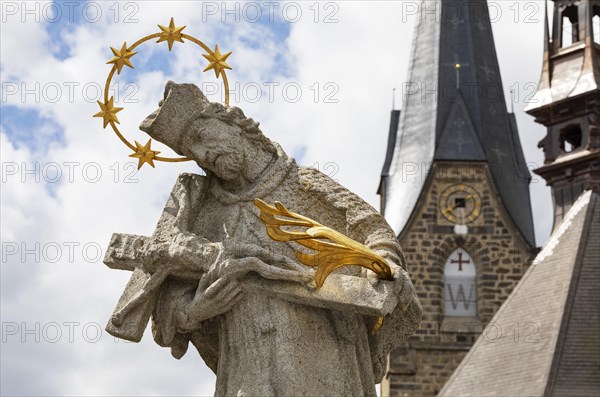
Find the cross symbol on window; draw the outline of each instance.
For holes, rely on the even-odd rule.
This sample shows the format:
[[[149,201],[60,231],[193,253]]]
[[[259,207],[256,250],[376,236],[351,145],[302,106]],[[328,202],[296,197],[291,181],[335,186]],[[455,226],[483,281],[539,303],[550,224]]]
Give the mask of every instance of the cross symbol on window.
[[[471,263],[470,259],[463,259],[462,255],[463,253],[464,252],[460,251],[458,253],[458,259],[451,259],[451,263],[457,263],[458,265],[458,271],[462,271],[462,265]]]

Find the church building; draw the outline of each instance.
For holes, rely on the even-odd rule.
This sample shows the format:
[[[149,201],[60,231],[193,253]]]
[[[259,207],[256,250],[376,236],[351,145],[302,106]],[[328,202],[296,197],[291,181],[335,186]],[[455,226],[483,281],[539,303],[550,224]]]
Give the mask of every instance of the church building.
[[[486,343],[485,338],[480,338],[441,391],[440,396],[482,396],[499,395],[522,396],[600,396],[600,108],[600,0],[555,0],[552,35],[545,23],[545,49],[541,81],[531,104],[526,111],[547,128],[547,134],[538,145],[544,150],[545,164],[534,172],[545,178],[551,188],[554,207],[554,224],[552,234],[522,280],[490,323],[499,328],[518,323],[525,332],[501,335],[492,343]]]
[[[520,142],[515,115],[507,111],[488,10],[487,1],[445,0],[422,2],[414,36],[407,80],[402,87],[402,110],[392,110],[387,151],[378,192],[381,197],[381,211],[397,234],[407,259],[408,267],[424,311],[420,329],[405,345],[391,353],[387,373],[382,383],[382,396],[436,396],[527,270],[536,252],[529,188],[530,175]]]
[[[387,373],[382,383],[382,396],[566,396],[596,396],[600,391],[600,165],[600,0],[555,0],[551,33],[546,15],[545,48],[541,79],[536,93],[526,111],[547,128],[547,134],[539,144],[544,153],[544,165],[534,171],[551,186],[554,214],[553,233],[541,250],[536,249],[529,191],[530,174],[524,159],[514,114],[507,112],[486,1],[446,0],[439,2],[423,2],[415,32],[407,82],[403,86],[402,110],[392,110],[387,151],[380,182],[381,211],[398,235],[424,311],[422,326],[406,345],[390,353]]]

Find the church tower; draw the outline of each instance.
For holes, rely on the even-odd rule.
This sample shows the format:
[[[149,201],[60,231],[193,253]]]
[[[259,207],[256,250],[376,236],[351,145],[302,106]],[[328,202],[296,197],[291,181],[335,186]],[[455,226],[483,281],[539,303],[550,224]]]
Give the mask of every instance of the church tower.
[[[598,191],[600,187],[600,0],[554,0],[554,6],[552,35],[550,36],[547,18],[545,25],[545,48],[542,74],[537,91],[526,111],[547,128],[547,135],[537,144],[544,151],[544,165],[534,171],[547,180],[547,184],[551,186],[554,210],[554,229],[584,190]]]
[[[485,396],[496,395],[540,397],[569,396],[597,396],[600,389],[600,293],[598,286],[600,272],[600,0],[554,0],[552,36],[548,28],[547,13],[545,20],[545,49],[541,80],[536,93],[526,111],[547,127],[546,135],[539,145],[544,150],[544,165],[534,171],[546,179],[551,188],[554,205],[554,225],[552,234],[534,260],[531,267],[491,321],[494,325],[521,324],[521,334],[512,334],[488,344],[484,338],[479,339],[445,385],[439,396]]]
[[[535,252],[535,242],[529,191],[530,175],[519,140],[515,116],[507,111],[486,1],[458,0],[422,1],[414,36],[408,78],[402,89],[402,110],[392,110],[387,151],[378,192],[381,197],[381,211],[397,234],[407,258],[408,267],[424,310],[421,328],[405,345],[390,354],[388,371],[382,383],[382,396],[433,396],[437,394],[527,269]],[[498,332],[515,332],[505,323]]]

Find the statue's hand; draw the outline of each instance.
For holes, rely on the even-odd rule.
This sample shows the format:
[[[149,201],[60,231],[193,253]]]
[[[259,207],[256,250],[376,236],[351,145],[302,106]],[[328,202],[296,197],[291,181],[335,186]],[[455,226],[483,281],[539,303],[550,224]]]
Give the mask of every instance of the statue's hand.
[[[182,329],[192,330],[198,328],[201,322],[225,313],[235,306],[244,295],[237,277],[220,277],[211,283],[210,280],[216,277],[209,271],[199,282],[198,287],[194,296],[184,311],[178,313],[177,321]],[[236,265],[230,261],[226,262],[214,267],[214,271],[221,271],[225,267]]]
[[[226,250],[224,255],[226,259],[215,262],[200,280],[194,297],[184,312],[179,317],[180,326],[186,329],[194,329],[198,327],[200,322],[227,312],[238,303],[243,296],[242,284],[244,276],[250,272],[255,272],[268,279],[306,283],[310,282],[314,277],[314,270],[295,263],[289,258],[276,254],[271,253],[267,250],[255,245],[239,244],[234,247]],[[257,257],[249,256],[238,258],[233,258],[229,256],[246,254],[252,254],[261,256],[268,260],[278,262],[282,267],[272,265]]]
[[[393,278],[394,282],[399,277],[399,273],[402,269],[394,261],[387,258],[387,251],[381,250],[374,250],[376,253],[385,259],[392,273]],[[362,276],[367,278],[370,282],[373,287],[377,286],[380,283],[381,279],[378,274],[371,270],[366,268],[362,268]]]
[[[280,274],[288,274],[297,273],[297,277],[292,277],[295,281],[310,280],[314,279],[315,270],[311,267],[302,264],[297,260],[281,254],[276,253],[271,250],[255,244],[236,243],[232,246],[225,245],[225,250],[226,254],[234,258],[247,258],[252,257],[260,261],[264,265],[276,268],[272,270],[277,273],[277,269],[289,271]],[[263,267],[265,271],[260,273],[267,278],[279,278],[277,277],[268,277],[269,272]]]
[[[394,291],[400,295],[399,304],[401,309],[405,310],[411,302],[413,300],[414,288],[409,274],[401,268],[398,268],[394,274]]]
[[[308,283],[314,279],[314,269],[301,265],[289,257],[275,253],[259,246],[252,244],[237,243],[233,244],[229,243],[224,245],[224,253],[216,263],[212,266],[207,275],[213,283],[209,288],[219,289],[221,283],[225,283],[232,279],[239,279],[250,272],[255,272],[268,279]]]
[[[394,293],[400,295],[399,304],[403,311],[408,305],[409,305],[413,298],[414,288],[409,274],[399,266],[388,260],[388,264],[392,270],[393,280],[392,280],[394,288],[393,289]],[[363,269],[363,276],[369,280],[374,287],[378,285],[381,281],[381,280],[376,273],[367,269]]]

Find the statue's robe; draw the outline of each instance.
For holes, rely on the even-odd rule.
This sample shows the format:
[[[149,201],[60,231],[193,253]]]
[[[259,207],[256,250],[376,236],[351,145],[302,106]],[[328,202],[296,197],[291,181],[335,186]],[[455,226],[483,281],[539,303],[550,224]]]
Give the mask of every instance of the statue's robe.
[[[208,365],[217,375],[216,396],[261,396],[280,395],[335,396],[376,396],[375,384],[380,382],[385,370],[387,353],[413,333],[420,323],[421,308],[414,291],[403,291],[404,302],[388,317],[375,335],[370,334],[377,318],[294,303],[259,292],[249,292],[228,312],[203,322],[191,332],[181,328],[174,313],[193,299],[197,284],[171,280],[163,286],[153,317],[154,338],[161,346],[170,346],[174,356],[179,357],[185,353],[190,340]],[[193,233],[212,242],[221,242],[228,233],[232,239],[267,247],[294,259],[292,244],[271,241],[252,201],[258,197],[268,203],[279,201],[292,211],[308,217],[341,232],[372,249],[394,265],[405,267],[403,256],[395,235],[379,213],[361,199],[322,173],[312,168],[299,167],[279,149],[279,157],[250,189],[235,194],[224,190],[213,176],[182,174],[177,181],[160,222],[175,233]],[[335,271],[365,278],[365,270],[356,266],[346,266]]]

